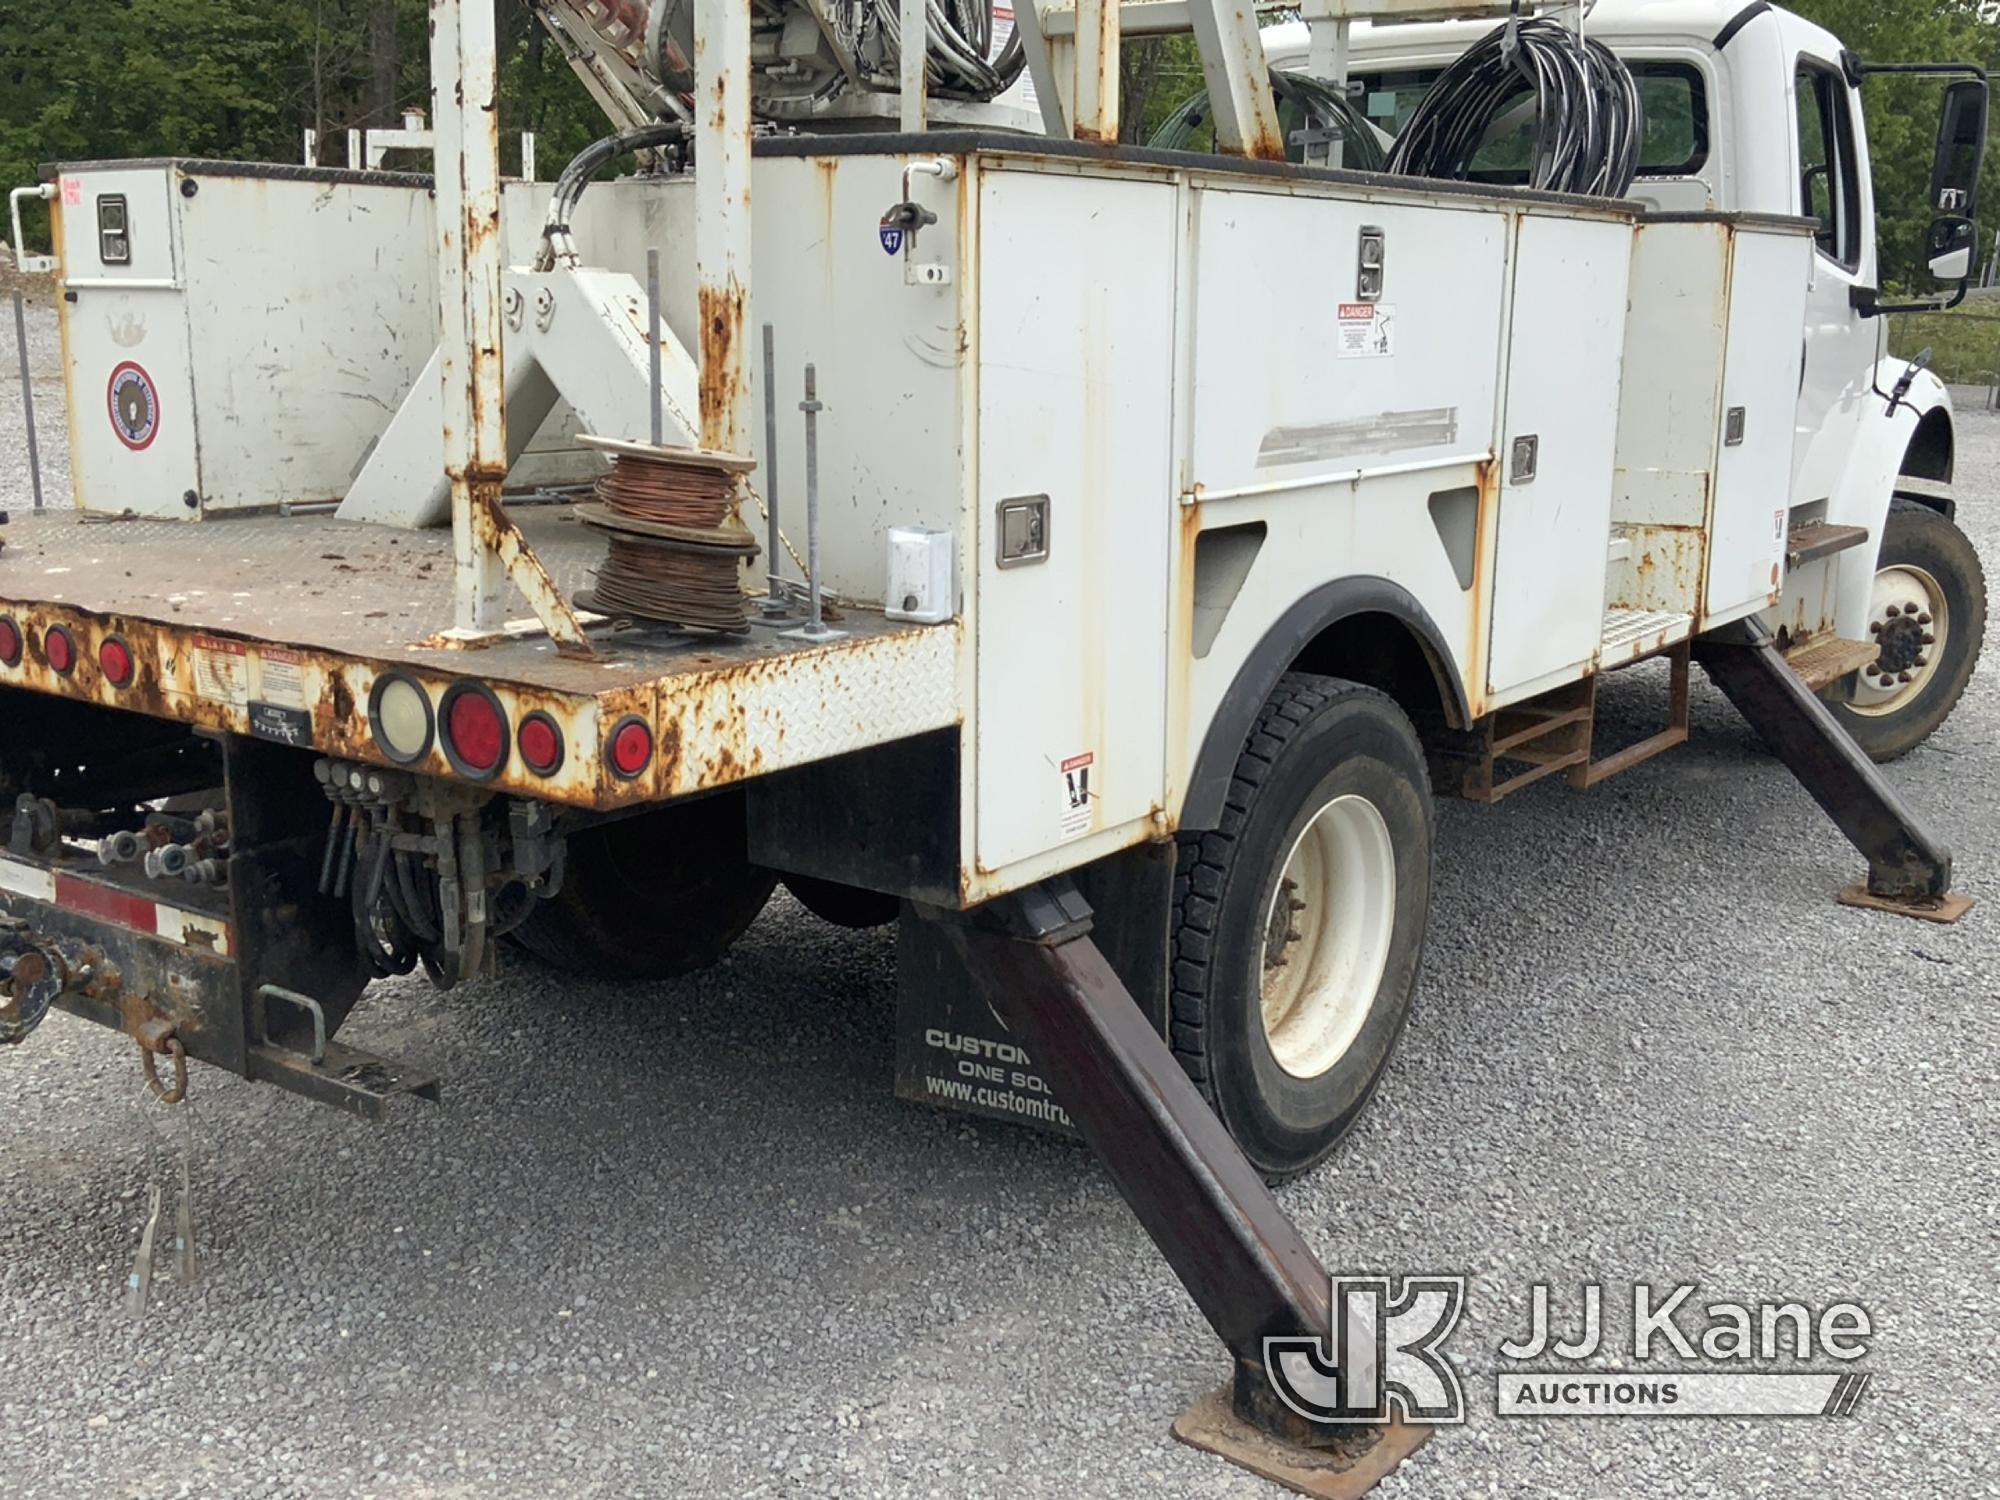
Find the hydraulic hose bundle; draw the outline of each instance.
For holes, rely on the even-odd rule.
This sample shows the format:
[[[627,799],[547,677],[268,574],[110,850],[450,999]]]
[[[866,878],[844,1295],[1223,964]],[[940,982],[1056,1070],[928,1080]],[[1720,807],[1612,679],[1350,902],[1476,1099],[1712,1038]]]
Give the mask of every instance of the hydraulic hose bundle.
[[[1470,180],[1476,160],[1495,129],[1532,102],[1534,127],[1525,185],[1550,191],[1615,198],[1626,195],[1637,169],[1644,124],[1637,88],[1627,67],[1606,47],[1550,18],[1511,19],[1456,58],[1427,92],[1389,152],[1387,170],[1394,174],[1454,180]]]

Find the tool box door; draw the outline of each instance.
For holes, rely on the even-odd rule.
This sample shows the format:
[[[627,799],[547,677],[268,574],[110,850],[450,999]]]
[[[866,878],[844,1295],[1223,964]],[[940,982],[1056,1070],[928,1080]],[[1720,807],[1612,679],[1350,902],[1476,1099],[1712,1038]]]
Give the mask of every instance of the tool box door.
[[[1177,511],[1171,481],[1171,418],[1175,339],[1176,195],[1173,185],[1013,169],[983,172],[979,202],[978,462],[975,577],[977,591],[975,856],[982,871],[993,871],[1125,825],[1149,822],[1164,793],[1168,546]]]

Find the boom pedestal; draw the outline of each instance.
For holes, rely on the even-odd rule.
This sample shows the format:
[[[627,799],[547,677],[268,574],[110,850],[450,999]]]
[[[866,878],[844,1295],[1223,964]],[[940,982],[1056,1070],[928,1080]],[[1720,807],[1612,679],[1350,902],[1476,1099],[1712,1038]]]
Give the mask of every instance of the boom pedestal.
[[[1362,1493],[1428,1436],[1428,1428],[1409,1426],[1319,1428],[1287,1409],[1274,1395],[1264,1369],[1264,1341],[1273,1336],[1327,1337],[1333,1323],[1329,1276],[1091,939],[1091,908],[1066,878],[1030,888],[963,915],[925,908],[1009,1030],[1025,1047],[1121,1194],[1230,1352],[1235,1368],[1229,1401],[1210,1396],[1176,1423],[1176,1435],[1269,1477],[1328,1499]]]
[[[1950,923],[1971,908],[1971,898],[1950,894],[1952,855],[1902,800],[1808,685],[1787,663],[1767,630],[1749,618],[1698,639],[1692,648],[1697,661],[1868,862],[1867,880],[1843,890],[1842,901]]]

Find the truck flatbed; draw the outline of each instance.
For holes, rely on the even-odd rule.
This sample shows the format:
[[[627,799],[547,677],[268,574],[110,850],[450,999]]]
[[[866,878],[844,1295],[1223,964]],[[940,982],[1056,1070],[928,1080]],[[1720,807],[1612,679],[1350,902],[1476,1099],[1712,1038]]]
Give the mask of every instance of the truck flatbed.
[[[512,759],[496,781],[555,800],[606,805],[677,795],[956,723],[956,626],[903,625],[872,610],[842,606],[839,639],[817,643],[786,636],[797,618],[734,638],[612,620],[590,631],[597,656],[564,655],[544,634],[518,634],[468,649],[435,634],[451,613],[452,537],[448,530],[411,531],[338,520],[324,513],[246,515],[194,523],[104,517],[67,510],[16,515],[0,535],[0,613],[14,620],[27,646],[17,667],[0,669],[7,683],[275,738],[304,715],[312,746],[354,759],[387,762],[369,736],[368,701],[376,678],[399,667],[435,693],[455,679],[473,678],[494,690],[514,723],[539,708],[564,727],[569,755],[556,776],[539,778]],[[605,544],[562,503],[511,506],[509,513],[566,595],[587,589]],[[662,751],[652,773],[620,779],[598,762],[604,734],[628,713],[657,726]],[[122,689],[97,670],[98,646],[114,634],[131,647],[137,669]],[[68,627],[78,646],[70,673],[54,671],[42,646],[47,628]]]

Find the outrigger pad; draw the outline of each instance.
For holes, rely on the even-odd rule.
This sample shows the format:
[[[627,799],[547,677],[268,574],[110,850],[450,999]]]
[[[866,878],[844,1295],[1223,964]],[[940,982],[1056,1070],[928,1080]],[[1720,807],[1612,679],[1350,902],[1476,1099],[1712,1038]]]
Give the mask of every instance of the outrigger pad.
[[[1374,1487],[1431,1437],[1433,1428],[1393,1419],[1382,1427],[1354,1427],[1353,1440],[1322,1448],[1308,1447],[1278,1439],[1241,1419],[1233,1409],[1231,1385],[1225,1384],[1190,1408],[1173,1422],[1173,1435],[1185,1444],[1217,1455],[1268,1480],[1314,1500],[1354,1500]]]
[[[1858,881],[1844,888],[1837,897],[1839,904],[1906,916],[1941,924],[1952,924],[1960,920],[1974,905],[1974,898],[1950,892],[1941,896],[1903,899],[1881,896],[1870,892],[1865,881]]]

